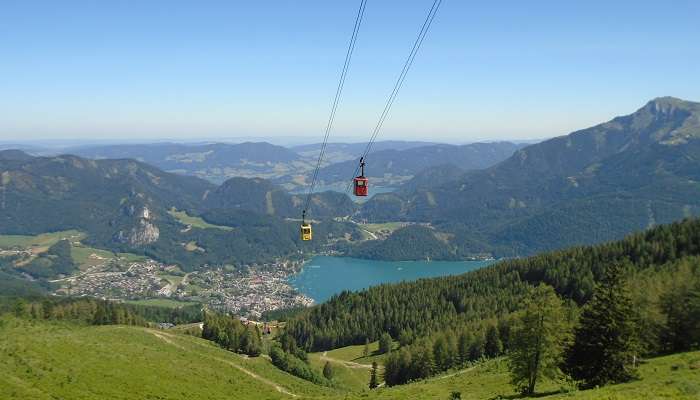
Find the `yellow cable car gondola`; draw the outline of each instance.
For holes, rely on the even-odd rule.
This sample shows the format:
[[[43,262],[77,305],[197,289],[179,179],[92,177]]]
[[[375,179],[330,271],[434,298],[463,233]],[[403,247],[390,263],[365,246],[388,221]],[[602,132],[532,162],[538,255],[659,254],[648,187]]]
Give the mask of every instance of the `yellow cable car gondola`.
[[[302,223],[300,229],[300,237],[302,241],[311,241],[313,236],[312,232],[312,228],[310,223],[306,223],[305,218],[306,210],[303,210],[302,215]]]
[[[312,229],[311,224],[307,224],[305,223],[301,225],[301,231],[300,229],[301,239],[303,241],[311,241],[312,239]]]

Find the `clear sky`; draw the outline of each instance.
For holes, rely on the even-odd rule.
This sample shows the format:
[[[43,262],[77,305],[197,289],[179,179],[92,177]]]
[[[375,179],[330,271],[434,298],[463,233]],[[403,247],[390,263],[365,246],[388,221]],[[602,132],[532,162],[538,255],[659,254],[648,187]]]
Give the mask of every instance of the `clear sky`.
[[[0,140],[89,138],[120,139],[191,139],[308,136],[311,142],[321,138],[359,0],[236,1],[118,0],[105,1],[3,0],[0,5]],[[700,101],[700,1],[608,1],[491,1],[445,0],[379,139],[467,141],[475,140],[540,138],[564,134],[634,111],[653,97],[669,95]],[[368,138],[432,0],[369,0],[333,136],[337,138],[356,137],[358,141]]]

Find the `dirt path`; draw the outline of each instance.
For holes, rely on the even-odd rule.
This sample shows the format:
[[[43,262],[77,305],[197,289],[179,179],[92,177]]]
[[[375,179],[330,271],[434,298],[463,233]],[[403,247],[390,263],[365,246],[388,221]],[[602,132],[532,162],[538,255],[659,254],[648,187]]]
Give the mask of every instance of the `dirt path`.
[[[378,240],[378,236],[374,233],[370,231],[365,229],[361,229],[361,230],[369,235],[374,239],[372,240]]]
[[[186,351],[186,349],[173,341],[163,333],[156,331],[149,330],[149,334],[150,333],[162,340],[176,347],[181,350]]]
[[[204,354],[205,357],[224,363],[232,367],[261,382],[274,388],[279,392],[292,397],[298,397],[297,395],[289,391],[285,388],[241,366],[226,359]],[[146,330],[150,333],[169,344],[174,346],[184,351],[189,351],[185,348],[172,340],[172,335],[153,330]]]
[[[442,379],[446,379],[451,377],[459,375],[472,371],[475,367],[472,367],[465,369],[454,373],[442,376],[436,378],[436,380]]]
[[[327,356],[327,352],[324,352],[320,357],[320,361],[328,361],[334,363],[341,364],[349,368],[360,369],[371,369],[373,366],[366,364],[362,364],[350,361],[348,361],[332,358]]]

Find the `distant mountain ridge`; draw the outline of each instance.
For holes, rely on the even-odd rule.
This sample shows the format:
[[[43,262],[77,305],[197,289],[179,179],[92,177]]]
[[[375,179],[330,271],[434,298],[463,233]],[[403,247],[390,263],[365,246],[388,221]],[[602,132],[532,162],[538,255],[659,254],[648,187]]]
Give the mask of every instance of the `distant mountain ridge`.
[[[165,171],[202,178],[218,184],[235,177],[267,179],[289,190],[302,191],[309,183],[317,160],[320,144],[305,145],[288,148],[264,142],[184,144],[183,143],[163,143],[86,146],[66,148],[62,152],[92,159],[134,159],[157,167]],[[504,159],[523,146],[506,142],[469,144],[462,146],[413,141],[380,141],[375,144],[368,170],[375,186],[394,187],[406,181],[425,168],[446,163],[452,163],[465,170],[488,167]],[[365,149],[367,143],[329,143],[326,149],[320,177],[320,184],[333,188],[345,184],[357,165],[356,157]],[[40,154],[51,154],[51,151],[44,151]]]
[[[464,255],[489,251],[499,255],[520,255],[572,245],[593,243],[616,239],[629,232],[695,215],[700,215],[700,104],[664,96],[651,101],[634,113],[602,124],[520,149],[513,156],[490,168],[467,172],[459,178],[435,187],[425,188],[417,187],[408,192],[377,195],[363,207],[362,216],[371,221],[383,221],[393,214],[400,220],[430,222],[454,237],[451,241],[456,253]]]
[[[406,181],[427,168],[447,164],[451,164],[463,170],[481,169],[489,167],[511,156],[515,151],[523,146],[508,142],[490,142],[460,145],[436,144],[409,148],[404,150],[388,149],[375,151],[369,154],[366,160],[367,166],[365,172],[366,176],[373,178],[373,184],[381,183],[385,186],[394,186]],[[321,169],[319,173],[319,179],[326,184],[349,180],[353,171],[359,163],[359,159],[332,164]]]
[[[85,244],[118,252],[133,252],[190,269],[206,265],[239,265],[256,262],[270,262],[281,257],[295,257],[299,251],[308,251],[326,245],[325,241],[302,243],[298,237],[298,222],[286,221],[286,217],[299,218],[301,201],[261,179],[236,178],[220,187],[199,178],[164,172],[153,166],[130,159],[93,160],[71,155],[51,157],[34,157],[18,151],[2,151],[0,155],[0,234],[32,235],[74,229],[86,233]],[[315,217],[335,217],[340,203],[349,207],[345,215],[352,213],[355,207],[350,199],[340,194],[318,194],[313,197]],[[173,208],[210,220],[215,224],[229,226],[233,229],[193,228],[180,221],[173,213]],[[328,220],[316,225],[319,237],[331,239],[353,231],[353,227]],[[188,243],[196,243],[200,251],[192,251]],[[265,209],[269,195],[272,210]]]
[[[306,195],[302,194],[296,195],[291,194],[282,188],[268,181],[257,178],[231,178],[210,193],[204,202],[204,207],[208,209],[240,209],[261,214],[300,219],[306,200]],[[337,192],[328,191],[319,193],[313,193],[310,199],[308,212],[309,218],[346,217],[352,215],[358,207],[347,195]]]
[[[131,158],[148,163],[166,171],[201,177],[219,183],[233,176],[254,176],[267,177],[272,171],[285,172],[294,172],[295,165],[301,167],[301,157],[290,149],[265,142],[247,142],[238,144],[218,143],[198,144],[163,143],[143,144],[113,145],[69,148],[66,152],[93,159],[118,159]]]

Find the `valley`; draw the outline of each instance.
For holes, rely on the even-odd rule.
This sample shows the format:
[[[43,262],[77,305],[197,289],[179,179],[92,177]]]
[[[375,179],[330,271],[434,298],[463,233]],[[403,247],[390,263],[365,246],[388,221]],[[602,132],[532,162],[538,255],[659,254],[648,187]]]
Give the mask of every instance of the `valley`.
[[[62,2],[39,0],[3,2],[0,14],[0,76],[5,77],[0,94],[0,400],[700,400],[700,83],[699,74],[700,3],[696,0],[615,2],[307,1],[226,2]]]
[[[143,256],[127,253],[115,253],[86,246],[80,242],[86,236],[76,230],[31,236],[16,236],[0,235],[0,265],[5,272],[13,273],[48,251],[49,247],[62,240],[70,240],[70,253],[76,266],[75,273],[46,281],[50,284],[50,292],[62,296],[85,296],[122,301],[134,301],[144,299],[171,299],[183,304],[204,304],[210,307],[259,318],[264,311],[312,305],[313,301],[293,289],[287,282],[288,277],[300,269],[296,262],[288,261],[258,265],[246,265],[241,270],[230,267],[203,269],[185,272],[176,265],[164,264]]]

